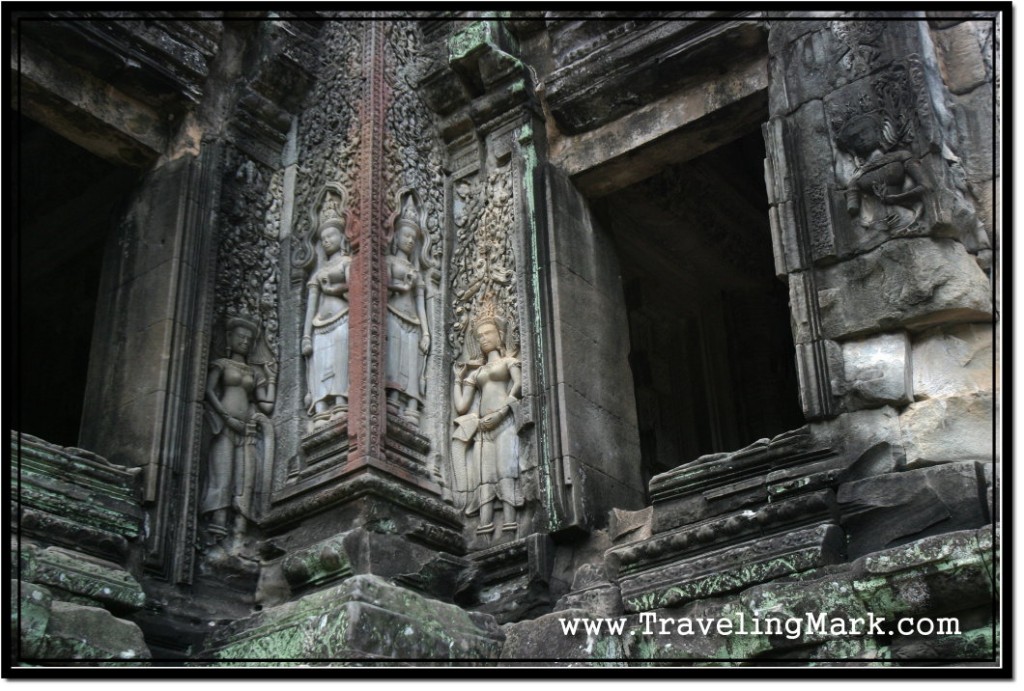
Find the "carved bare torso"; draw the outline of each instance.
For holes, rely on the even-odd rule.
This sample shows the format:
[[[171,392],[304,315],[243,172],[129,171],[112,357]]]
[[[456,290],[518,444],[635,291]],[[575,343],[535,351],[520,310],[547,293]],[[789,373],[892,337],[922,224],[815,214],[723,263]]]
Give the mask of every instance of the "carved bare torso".
[[[401,253],[388,256],[389,283],[389,306],[411,320],[417,322],[416,290],[418,285],[418,275],[415,266]]]
[[[325,325],[335,320],[347,311],[348,305],[346,299],[348,289],[347,276],[348,268],[351,260],[347,255],[335,254],[325,266],[316,272],[311,283],[316,285],[320,293],[315,319],[314,326],[320,326]]]
[[[489,415],[502,409],[507,403],[512,380],[509,364],[515,360],[511,358],[499,358],[488,362],[481,366],[476,374],[476,383],[480,393],[480,417],[485,418]]]
[[[254,373],[250,365],[228,359],[219,359],[215,364],[221,369],[220,382],[221,386],[220,403],[226,413],[234,418],[245,419],[249,417],[251,397],[256,385]]]

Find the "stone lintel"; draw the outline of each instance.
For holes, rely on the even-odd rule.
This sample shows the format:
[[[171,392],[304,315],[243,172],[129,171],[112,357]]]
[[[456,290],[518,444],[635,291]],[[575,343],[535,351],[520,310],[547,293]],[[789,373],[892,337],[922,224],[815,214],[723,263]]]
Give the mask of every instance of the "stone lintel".
[[[648,177],[667,165],[691,159],[729,142],[763,122],[767,108],[767,72],[763,58],[758,57],[740,66],[729,81],[730,87],[710,96],[706,84],[696,84],[635,109],[593,130],[573,136],[560,136],[556,131],[551,138],[551,161],[573,179],[583,193],[592,196],[604,195]]]
[[[619,580],[626,612],[638,612],[664,607],[675,607],[690,601],[737,592],[749,586],[842,561],[844,538],[842,529],[835,524],[823,523],[816,526],[775,536],[757,538],[692,558],[681,560],[625,577]]]
[[[89,73],[64,61],[27,37],[20,36],[20,51],[12,55],[12,67],[18,74],[19,110],[92,153],[114,164],[135,167],[147,167],[162,153],[167,143],[166,121],[155,109],[123,93]]]
[[[765,535],[778,534],[826,521],[838,520],[834,490],[823,488],[763,505],[719,515],[698,523],[689,525],[610,551],[618,560],[620,573],[628,575],[645,571],[671,560],[675,561],[733,545],[758,539]]]

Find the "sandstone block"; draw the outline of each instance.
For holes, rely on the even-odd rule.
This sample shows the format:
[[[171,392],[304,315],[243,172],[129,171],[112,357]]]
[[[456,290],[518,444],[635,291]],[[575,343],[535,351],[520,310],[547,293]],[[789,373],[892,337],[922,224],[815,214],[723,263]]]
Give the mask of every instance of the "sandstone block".
[[[991,394],[980,393],[971,395],[930,399],[911,404],[901,415],[900,420],[907,457],[907,466],[911,467],[963,460],[992,460],[994,437],[992,402]]]
[[[915,339],[912,352],[914,397],[919,400],[993,391],[993,326],[989,324],[967,324],[928,332]]]
[[[17,643],[14,649],[16,658],[22,660],[38,657],[44,643],[43,637],[49,622],[52,596],[47,588],[35,584],[11,579],[11,607],[10,614],[11,634],[17,636]]]
[[[818,275],[818,298],[823,336],[837,340],[900,327],[922,327],[935,324],[984,320],[990,318],[992,307],[991,293],[988,279],[960,243],[950,240],[915,238],[889,241],[873,251],[824,269]]]
[[[990,68],[984,55],[991,52],[992,30],[992,23],[988,21],[972,22],[968,21],[932,33],[941,60],[940,64],[944,80],[948,88],[955,94],[964,93],[985,82],[990,78]]]
[[[116,618],[109,612],[103,609],[55,600],[52,605],[50,619],[45,636],[45,641],[40,657],[97,661],[120,660],[136,660],[150,658],[150,652],[144,640],[142,632],[135,623]]]
[[[837,496],[848,543],[848,557],[853,558],[925,536],[980,527],[990,522],[987,504],[984,500],[984,479],[975,462],[961,462],[872,477],[840,486]]]
[[[852,461],[841,479],[846,482],[892,472],[904,467],[905,455],[898,413],[893,407],[886,407],[848,412],[833,420],[811,425],[812,435],[820,445],[834,448]]]
[[[625,655],[621,637],[609,633],[604,629],[597,633],[588,633],[581,622],[574,633],[567,633],[563,628],[563,621],[588,620],[596,621],[593,614],[584,609],[569,609],[541,616],[535,619],[508,625],[505,629],[506,639],[500,654],[501,660],[516,659],[558,661],[569,662],[576,660],[586,665],[589,660],[623,659]]]
[[[910,341],[905,331],[893,333],[847,342],[842,345],[845,401],[849,409],[871,407],[881,404],[903,405],[913,399],[910,361]]]
[[[227,659],[349,659],[391,657],[422,659],[485,659],[497,656],[500,635],[492,617],[468,613],[454,605],[433,600],[370,575],[360,575],[292,602],[265,610],[245,619],[235,621],[211,636],[205,656]]]

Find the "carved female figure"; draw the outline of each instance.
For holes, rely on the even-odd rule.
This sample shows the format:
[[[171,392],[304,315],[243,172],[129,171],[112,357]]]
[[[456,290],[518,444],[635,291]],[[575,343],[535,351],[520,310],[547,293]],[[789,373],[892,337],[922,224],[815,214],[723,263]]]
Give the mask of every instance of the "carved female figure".
[[[387,322],[386,384],[389,410],[418,426],[425,389],[426,355],[431,344],[425,305],[426,286],[416,249],[417,243],[422,240],[422,230],[416,215],[415,203],[410,195],[406,200],[396,221],[391,253],[387,258],[388,313]]]
[[[207,459],[207,483],[200,510],[204,514],[211,514],[209,528],[212,534],[222,536],[226,534],[229,509],[235,513],[234,533],[238,536],[244,529],[246,519],[251,518],[251,504],[256,474],[256,427],[262,428],[263,456],[272,458],[274,442],[273,427],[267,416],[273,411],[276,388],[277,371],[274,361],[268,361],[257,367],[248,363],[248,357],[258,330],[257,325],[244,317],[231,317],[227,322],[228,355],[212,362],[208,375],[205,396],[213,437]]]
[[[305,403],[313,420],[313,429],[346,415],[348,402],[349,306],[347,300],[351,259],[343,250],[344,238],[344,224],[339,214],[332,214],[321,224],[319,237],[324,257],[317,269],[313,271],[307,284],[309,292],[301,346],[303,355],[307,358],[307,376],[308,392]]]
[[[516,531],[516,509],[524,504],[519,478],[519,458],[516,419],[521,388],[521,366],[519,361],[506,353],[503,337],[499,329],[499,322],[494,316],[484,316],[475,321],[475,334],[483,359],[456,364],[453,399],[456,416],[453,440],[453,455],[456,465],[457,485],[462,484],[469,490],[465,510],[467,515],[480,514],[478,533]],[[495,505],[501,503],[503,525],[498,530],[494,523]]]
[[[848,214],[859,218],[863,228],[878,231],[895,231],[905,229],[920,217],[923,210],[921,200],[926,190],[920,163],[908,150],[895,148],[902,136],[888,119],[876,113],[868,113],[852,117],[837,135],[837,147],[853,156],[854,172],[848,177],[846,196]]]

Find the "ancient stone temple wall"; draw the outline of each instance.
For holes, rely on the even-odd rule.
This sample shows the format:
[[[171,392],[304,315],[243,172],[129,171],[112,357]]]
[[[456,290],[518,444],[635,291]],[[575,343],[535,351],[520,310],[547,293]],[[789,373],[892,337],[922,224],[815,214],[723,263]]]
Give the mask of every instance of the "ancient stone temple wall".
[[[724,663],[778,660],[895,664],[914,659],[991,661],[998,644],[998,462],[993,451],[999,265],[995,159],[998,17],[872,19],[835,12],[815,19],[747,13],[571,18],[554,13],[399,15],[262,12],[258,16],[26,17],[21,113],[140,176],[106,238],[79,447],[62,450],[26,434],[13,441],[19,470],[22,658],[107,658],[113,642],[69,649],[68,603],[105,607],[134,644],[132,655],[205,664],[356,660]],[[732,624],[808,613],[850,617],[956,617],[961,632],[938,637],[865,633],[653,635],[650,621],[712,617]],[[57,498],[82,496],[66,464],[81,468],[130,521],[102,527]],[[109,108],[87,98],[57,98],[63,66],[77,54],[90,78],[122,96]],[[89,574],[68,587],[52,580],[71,565],[68,540],[80,533]],[[564,621],[601,617],[623,622],[606,634],[565,632]],[[116,596],[96,597],[92,582],[117,582]],[[164,108],[167,123],[144,125],[153,108]],[[68,124],[88,116],[92,133]]]

